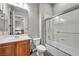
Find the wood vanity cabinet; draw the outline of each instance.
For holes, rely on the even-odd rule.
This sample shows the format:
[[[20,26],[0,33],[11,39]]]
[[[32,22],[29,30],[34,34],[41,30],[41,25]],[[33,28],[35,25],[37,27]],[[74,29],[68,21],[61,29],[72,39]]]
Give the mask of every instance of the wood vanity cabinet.
[[[16,55],[19,56],[29,56],[30,54],[30,41],[28,40],[26,41],[24,41],[16,42]]]
[[[12,42],[13,43],[0,44],[0,56],[29,56],[30,54],[30,40],[23,40],[25,41]]]
[[[1,44],[0,47],[0,56],[14,56],[15,54],[15,43],[8,43],[6,44]]]

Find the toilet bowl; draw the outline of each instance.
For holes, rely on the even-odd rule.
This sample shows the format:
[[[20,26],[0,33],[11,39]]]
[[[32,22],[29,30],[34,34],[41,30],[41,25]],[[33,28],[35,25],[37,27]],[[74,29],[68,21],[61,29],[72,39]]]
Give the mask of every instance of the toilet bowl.
[[[37,47],[36,45],[37,53],[39,56],[43,56],[45,51],[46,51],[46,50],[45,46],[41,45],[38,45]]]
[[[36,47],[37,53],[36,52],[37,56],[43,56],[45,51],[46,51],[46,50],[45,46],[40,44],[40,38],[34,38],[33,40]]]

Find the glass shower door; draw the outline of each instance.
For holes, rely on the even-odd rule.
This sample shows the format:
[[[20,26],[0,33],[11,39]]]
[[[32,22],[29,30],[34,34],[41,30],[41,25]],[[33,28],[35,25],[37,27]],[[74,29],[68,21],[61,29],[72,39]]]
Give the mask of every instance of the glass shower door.
[[[46,23],[46,43],[51,44],[52,42],[53,40],[54,42],[54,25],[53,20],[47,20]]]
[[[51,45],[54,46],[59,49],[68,53],[71,53],[71,55],[76,55],[74,54],[75,52],[77,56],[78,54],[79,56],[79,9],[76,9],[76,10],[69,12],[59,16],[57,16],[51,19],[46,21],[46,42]]]

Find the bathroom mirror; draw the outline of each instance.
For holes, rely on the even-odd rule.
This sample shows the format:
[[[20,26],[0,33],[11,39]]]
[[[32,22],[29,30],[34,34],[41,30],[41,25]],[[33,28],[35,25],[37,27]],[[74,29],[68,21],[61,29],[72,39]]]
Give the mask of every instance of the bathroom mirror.
[[[1,11],[0,12],[0,25],[1,23],[0,28],[0,35],[8,35],[8,21],[5,14]]]
[[[19,15],[15,15],[15,34],[24,34],[24,25],[25,27],[24,23],[25,21],[23,16]]]

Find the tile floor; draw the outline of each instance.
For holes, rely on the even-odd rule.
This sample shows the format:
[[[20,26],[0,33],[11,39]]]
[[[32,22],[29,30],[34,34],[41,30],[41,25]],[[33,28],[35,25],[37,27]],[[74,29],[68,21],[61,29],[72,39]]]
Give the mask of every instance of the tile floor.
[[[50,54],[47,50],[44,54],[44,56],[52,56],[54,55]],[[37,56],[36,53],[38,51],[34,51],[31,56]]]

